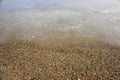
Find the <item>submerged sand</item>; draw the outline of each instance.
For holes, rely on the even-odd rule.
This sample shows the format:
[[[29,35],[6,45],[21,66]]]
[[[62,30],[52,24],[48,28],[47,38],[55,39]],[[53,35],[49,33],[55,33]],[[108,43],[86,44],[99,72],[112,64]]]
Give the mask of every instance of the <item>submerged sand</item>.
[[[78,40],[70,39],[68,40],[62,40],[58,41],[58,40],[46,42],[34,41],[9,41],[0,43],[0,80],[120,80],[120,75],[119,77],[120,71],[119,61],[120,57],[120,46],[114,45],[106,42],[93,39],[84,39]]]

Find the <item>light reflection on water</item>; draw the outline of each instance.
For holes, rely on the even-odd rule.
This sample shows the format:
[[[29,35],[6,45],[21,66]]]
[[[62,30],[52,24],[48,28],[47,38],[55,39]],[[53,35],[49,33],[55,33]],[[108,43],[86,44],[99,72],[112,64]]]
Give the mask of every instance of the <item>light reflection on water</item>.
[[[7,39],[12,36],[16,38],[23,39],[31,39],[37,37],[37,38],[43,36],[42,38],[47,38],[44,36],[55,36],[59,35],[63,38],[69,36],[74,36],[81,37],[82,34],[82,36],[91,37],[97,37],[101,39],[114,40],[116,41],[114,42],[120,42],[120,35],[119,37],[120,31],[120,22],[119,24],[120,18],[120,4],[119,0],[1,0],[0,3],[0,40],[4,40]]]
[[[42,7],[42,8],[46,8],[44,7],[48,8],[52,6],[56,6],[61,5],[63,7],[65,7],[60,4],[63,4],[70,5],[68,4],[73,5],[71,4],[75,5],[73,4],[79,5],[84,4],[82,3],[87,4],[84,6],[94,5],[92,4],[97,5],[99,5],[97,7],[110,5],[111,4],[119,2],[116,0],[0,0],[1,5],[0,6],[0,10],[14,10],[29,9],[34,9],[32,8],[36,9],[37,8],[38,9]],[[76,6],[71,6],[74,7]]]

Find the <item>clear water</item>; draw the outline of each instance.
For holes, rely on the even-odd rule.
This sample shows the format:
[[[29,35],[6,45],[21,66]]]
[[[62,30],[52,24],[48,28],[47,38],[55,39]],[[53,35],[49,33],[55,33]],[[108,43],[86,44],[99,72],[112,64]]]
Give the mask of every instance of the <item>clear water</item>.
[[[105,7],[111,5],[115,3],[119,3],[120,1],[118,0],[73,0],[75,1],[71,0],[0,0],[0,10],[19,10],[26,9],[30,9],[34,8],[35,9],[42,8],[47,7],[45,8],[50,8],[52,6],[59,6],[66,7],[64,6],[67,5],[66,6],[71,5],[73,7],[75,7],[75,5],[80,5],[78,7],[80,8],[81,3],[83,6],[83,3],[86,7],[89,6],[96,5],[96,7]],[[64,4],[66,5],[61,5]]]
[[[118,43],[120,44],[120,1],[118,0],[0,0],[0,40],[3,41],[10,38],[13,39],[26,39],[31,40],[35,38],[43,39],[43,40],[48,38],[49,37],[59,37],[63,39],[69,37],[92,37],[104,40],[113,42]]]

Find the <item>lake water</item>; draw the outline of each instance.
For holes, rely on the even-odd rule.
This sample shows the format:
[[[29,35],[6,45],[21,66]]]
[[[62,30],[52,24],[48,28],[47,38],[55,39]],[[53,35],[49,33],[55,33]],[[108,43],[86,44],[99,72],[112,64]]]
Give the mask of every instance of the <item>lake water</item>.
[[[54,38],[57,37],[64,39],[70,37],[84,37],[97,38],[103,40],[109,41],[115,43],[120,44],[120,1],[118,0],[0,0],[0,41],[4,41],[8,39],[30,40],[31,40],[36,38],[44,40],[49,38],[48,37]]]

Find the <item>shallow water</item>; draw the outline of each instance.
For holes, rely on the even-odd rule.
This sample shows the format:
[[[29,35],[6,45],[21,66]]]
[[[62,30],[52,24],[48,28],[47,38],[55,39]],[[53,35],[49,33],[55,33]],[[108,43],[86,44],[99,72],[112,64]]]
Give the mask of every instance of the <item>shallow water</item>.
[[[59,37],[60,39],[64,39],[69,37],[74,38],[86,37],[95,38],[108,41],[108,42],[120,44],[120,1],[118,0],[0,0],[0,40],[3,41],[10,39],[26,40],[39,39],[45,40],[46,39],[51,38],[55,38]]]

